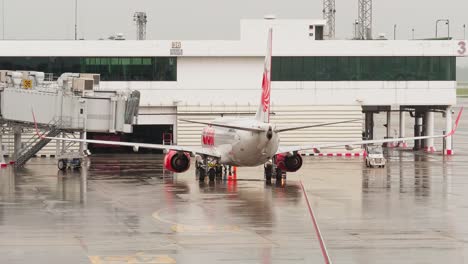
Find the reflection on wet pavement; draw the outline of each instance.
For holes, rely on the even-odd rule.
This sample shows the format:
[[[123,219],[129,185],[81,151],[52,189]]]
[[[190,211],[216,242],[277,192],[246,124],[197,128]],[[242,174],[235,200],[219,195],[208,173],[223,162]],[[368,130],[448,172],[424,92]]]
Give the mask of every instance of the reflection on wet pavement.
[[[467,255],[468,227],[468,183],[467,172],[468,134],[461,134],[455,139],[458,144],[456,156],[446,157],[436,154],[430,155],[404,150],[387,150],[388,167],[379,169],[368,169],[359,158],[304,158],[304,168],[298,173],[289,175],[286,182],[268,185],[262,180],[262,168],[239,168],[237,178],[224,178],[213,183],[197,181],[193,169],[181,174],[172,174],[162,169],[162,155],[114,155],[92,157],[86,169],[58,173],[54,159],[33,159],[25,169],[15,171],[11,168],[0,170],[0,263],[91,263],[95,264],[140,263],[323,263],[319,247],[299,184],[300,179],[304,184],[334,263],[464,263]],[[460,129],[468,131],[466,123]]]

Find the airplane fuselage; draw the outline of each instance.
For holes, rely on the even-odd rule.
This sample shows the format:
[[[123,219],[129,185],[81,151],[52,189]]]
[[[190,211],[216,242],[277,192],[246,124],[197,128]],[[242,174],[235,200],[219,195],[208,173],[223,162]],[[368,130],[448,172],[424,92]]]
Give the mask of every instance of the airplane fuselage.
[[[216,153],[221,157],[219,161],[222,164],[236,166],[258,166],[264,164],[274,156],[278,149],[280,140],[278,134],[274,132],[275,128],[273,124],[269,123],[260,122],[254,119],[231,119],[224,118],[213,121],[219,124],[239,125],[238,126],[264,129],[264,132],[252,132],[243,130],[213,126],[208,126],[203,129],[202,136],[202,147],[210,150]]]

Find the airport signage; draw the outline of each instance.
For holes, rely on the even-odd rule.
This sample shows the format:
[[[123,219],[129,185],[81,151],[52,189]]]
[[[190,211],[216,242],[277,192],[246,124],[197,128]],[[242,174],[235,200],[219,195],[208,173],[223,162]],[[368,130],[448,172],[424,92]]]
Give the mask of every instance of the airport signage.
[[[461,41],[459,42],[458,43],[458,48],[459,46],[458,53],[460,55],[466,55],[467,49],[466,41]]]
[[[180,41],[173,41],[171,47],[170,51],[170,55],[175,56],[181,56],[183,55],[183,51],[182,46]]]
[[[179,41],[173,41],[172,44],[172,48],[175,49],[181,49],[182,47],[181,42]]]
[[[24,79],[23,80],[23,88],[26,89],[32,89],[32,80]]]

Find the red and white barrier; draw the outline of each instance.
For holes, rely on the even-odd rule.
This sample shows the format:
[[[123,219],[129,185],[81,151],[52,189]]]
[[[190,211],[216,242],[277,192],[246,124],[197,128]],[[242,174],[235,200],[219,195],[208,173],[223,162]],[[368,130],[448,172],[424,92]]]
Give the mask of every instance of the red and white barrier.
[[[7,164],[4,157],[3,152],[0,147],[0,168],[6,168],[7,166]]]
[[[408,148],[408,143],[404,142],[399,142],[396,147],[401,148]]]
[[[425,152],[432,153],[436,152],[436,150],[434,146],[426,146],[424,150]]]
[[[366,157],[367,155],[366,151],[362,151],[364,152],[347,152],[329,153],[302,153],[302,156],[307,156],[326,157]]]

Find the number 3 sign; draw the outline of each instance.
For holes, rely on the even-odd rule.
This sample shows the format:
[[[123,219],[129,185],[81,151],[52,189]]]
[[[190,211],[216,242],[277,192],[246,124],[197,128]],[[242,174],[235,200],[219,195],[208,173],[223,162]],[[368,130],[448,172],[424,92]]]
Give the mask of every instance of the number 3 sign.
[[[458,54],[463,55],[465,55],[467,50],[466,42],[465,41],[462,41],[458,42],[459,49],[458,50]]]

